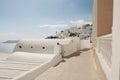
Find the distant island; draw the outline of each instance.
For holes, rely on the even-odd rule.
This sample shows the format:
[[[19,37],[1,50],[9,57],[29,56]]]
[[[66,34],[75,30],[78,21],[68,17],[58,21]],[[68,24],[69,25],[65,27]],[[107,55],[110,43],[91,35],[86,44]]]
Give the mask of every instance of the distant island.
[[[1,43],[16,43],[20,41],[18,40],[8,40],[4,42]]]

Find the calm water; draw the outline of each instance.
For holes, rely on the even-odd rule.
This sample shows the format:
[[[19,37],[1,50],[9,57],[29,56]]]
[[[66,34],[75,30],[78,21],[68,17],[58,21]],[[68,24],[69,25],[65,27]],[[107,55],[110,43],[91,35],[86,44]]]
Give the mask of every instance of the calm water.
[[[16,44],[17,43],[0,43],[0,53],[12,53],[12,51],[13,51]]]

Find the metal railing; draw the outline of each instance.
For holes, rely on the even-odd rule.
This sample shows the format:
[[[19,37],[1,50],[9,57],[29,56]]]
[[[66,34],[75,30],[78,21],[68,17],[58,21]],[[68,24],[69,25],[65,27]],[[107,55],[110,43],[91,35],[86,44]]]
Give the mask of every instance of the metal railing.
[[[111,67],[111,63],[112,49],[112,38],[110,37],[100,37],[96,39],[96,48],[98,52],[98,54],[102,54],[101,55],[108,66]]]

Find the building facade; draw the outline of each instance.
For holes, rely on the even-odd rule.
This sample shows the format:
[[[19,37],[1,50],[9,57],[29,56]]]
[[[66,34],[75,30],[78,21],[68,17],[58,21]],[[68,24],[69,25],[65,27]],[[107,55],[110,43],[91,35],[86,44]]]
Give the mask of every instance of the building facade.
[[[112,32],[113,18],[113,0],[94,0],[93,11],[93,38],[92,36],[93,42],[95,42],[95,38],[101,36],[108,34],[110,34]]]
[[[98,71],[102,76],[102,80],[120,80],[120,57],[119,59],[120,53],[120,35],[119,37],[120,33],[120,0],[94,0],[93,13],[93,33],[92,37],[93,43],[93,47],[94,55],[97,66]],[[110,34],[111,32],[111,35],[106,35],[109,34]]]

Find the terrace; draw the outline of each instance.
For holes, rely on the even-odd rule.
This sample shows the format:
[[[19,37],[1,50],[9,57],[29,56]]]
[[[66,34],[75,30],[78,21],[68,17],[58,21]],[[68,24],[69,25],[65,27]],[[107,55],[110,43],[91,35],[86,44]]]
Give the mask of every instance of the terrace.
[[[120,6],[120,2],[119,0],[94,0],[93,20],[93,47],[89,50],[82,50],[77,53],[77,55],[75,55],[75,54],[67,58],[64,58],[64,61],[60,64],[50,68],[37,77],[35,80],[74,80],[120,80],[120,57],[119,59],[120,53],[120,45],[119,43],[120,39],[119,37],[120,31],[119,25],[120,27],[120,15],[119,17],[120,12],[119,8]],[[7,55],[1,54],[4,57],[2,58],[8,57]],[[113,5],[113,1],[114,1],[114,5]],[[113,15],[114,12],[114,17]],[[114,9],[113,7],[114,6]],[[110,34],[111,33],[113,34]],[[110,35],[107,35],[108,34]]]

